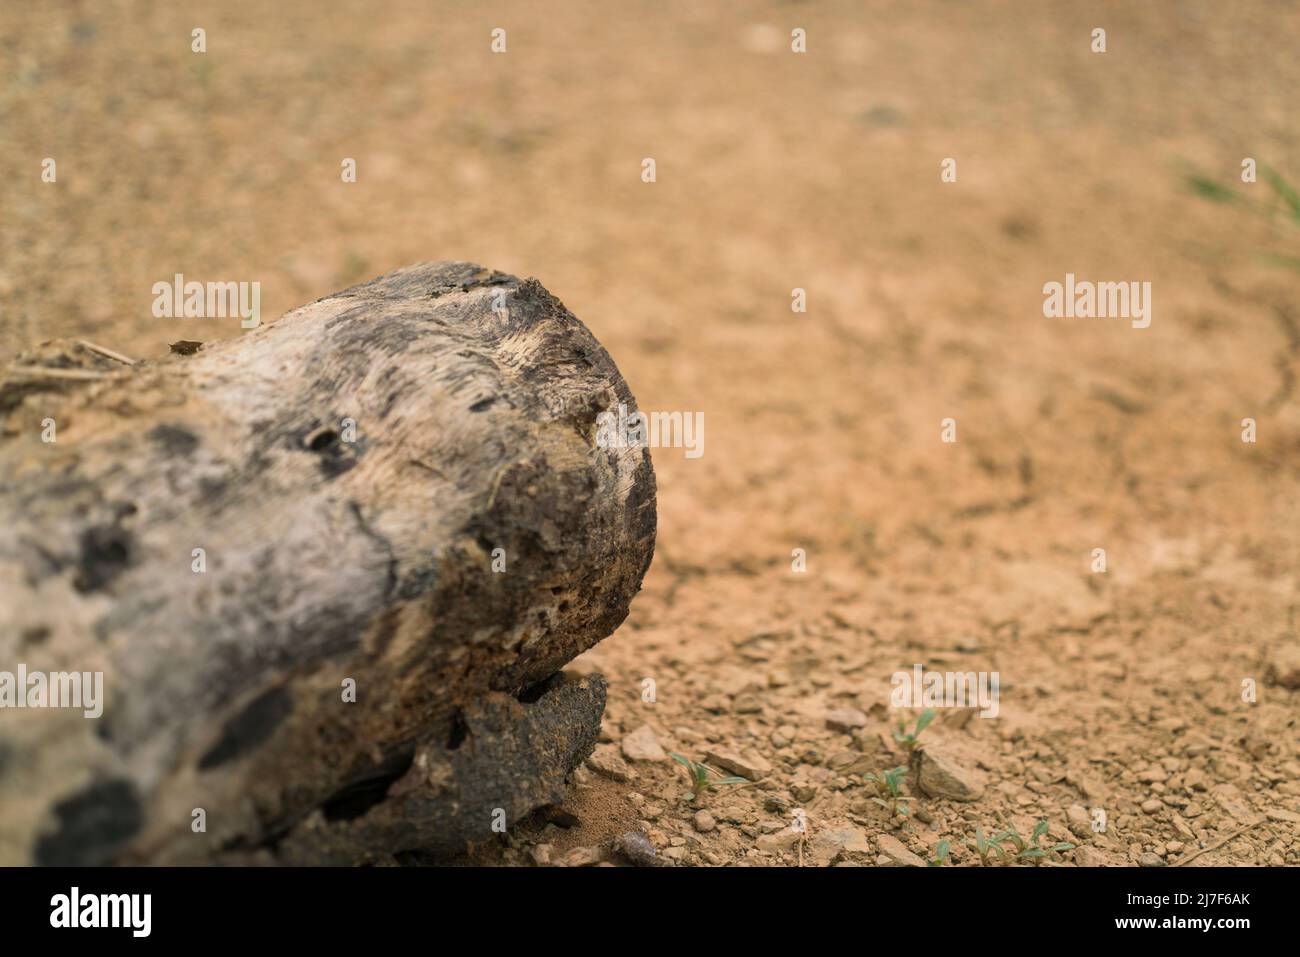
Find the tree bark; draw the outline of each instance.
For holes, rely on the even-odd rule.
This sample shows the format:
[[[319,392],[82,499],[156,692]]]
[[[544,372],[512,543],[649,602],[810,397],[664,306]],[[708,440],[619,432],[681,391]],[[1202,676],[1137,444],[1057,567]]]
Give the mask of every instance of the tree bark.
[[[103,672],[103,715],[89,721],[80,709],[0,708],[0,863],[225,862],[348,863],[450,853],[562,795],[563,779],[593,747],[604,702],[603,680],[554,677],[564,664],[621,624],[652,557],[656,487],[647,449],[597,447],[596,415],[635,401],[609,356],[584,326],[541,286],[464,262],[410,266],[288,313],[279,320],[186,357],[132,364],[85,343],[50,342],[14,362],[0,390],[0,672]]]

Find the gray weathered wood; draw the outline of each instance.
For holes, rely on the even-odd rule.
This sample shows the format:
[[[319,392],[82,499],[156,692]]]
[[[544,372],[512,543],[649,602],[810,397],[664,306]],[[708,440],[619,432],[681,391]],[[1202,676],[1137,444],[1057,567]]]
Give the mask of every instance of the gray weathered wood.
[[[604,702],[602,680],[547,680],[622,622],[651,558],[655,527],[654,476],[646,449],[597,447],[596,415],[634,400],[609,356],[583,325],[540,285],[460,262],[410,266],[288,313],[279,320],[189,356],[132,365],[83,344],[53,342],[20,358],[0,388],[0,670],[104,672],[104,707],[98,720],[72,710],[0,708],[0,863],[267,861],[348,863],[404,851],[449,852],[490,829],[497,807],[508,821],[559,796],[562,779],[592,747]],[[191,830],[195,808],[206,811],[206,833]],[[356,703],[343,701],[344,679],[356,680]],[[57,441],[41,441],[45,419],[54,419]],[[207,571],[192,570],[201,547]]]

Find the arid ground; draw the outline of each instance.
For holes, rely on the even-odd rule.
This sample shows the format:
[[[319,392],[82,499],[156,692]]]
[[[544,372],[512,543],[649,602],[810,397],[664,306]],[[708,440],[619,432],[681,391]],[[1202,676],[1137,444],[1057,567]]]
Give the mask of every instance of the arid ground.
[[[1300,273],[1275,257],[1300,256],[1300,234],[1267,181],[1241,182],[1244,158],[1299,181],[1300,9],[1286,3],[774,2],[474,3],[111,2],[0,7],[0,362],[40,340],[75,335],[137,357],[161,357],[172,341],[236,337],[238,320],[154,318],[152,283],[172,277],[260,281],[265,318],[419,259],[462,259],[540,280],[597,334],[646,409],[704,413],[704,455],[656,448],[659,530],[656,559],[625,626],[575,663],[611,681],[604,739],[560,810],[536,815],[468,859],[516,864],[591,862],[611,838],[642,829],[662,859],[682,865],[917,863],[949,841],[952,864],[979,864],[969,837],[1048,821],[1046,844],[1073,843],[1048,865],[1300,864],[1300,622]],[[865,775],[906,763],[892,738],[891,675],[922,664],[927,670],[1000,674],[999,715],[944,708],[920,739],[973,800],[927,796],[909,779],[907,819],[881,808]],[[1070,273],[1084,280],[1151,282],[1151,322],[1043,317],[1043,286]],[[755,783],[719,786],[688,802],[685,770],[661,751],[743,768]],[[1193,171],[1253,202],[1211,202],[1186,185]],[[42,158],[57,159],[57,183],[41,182]],[[492,28],[507,29],[507,52],[490,51]],[[193,28],[206,29],[207,53],[190,52]],[[807,53],[790,51],[792,29],[806,29]],[[340,163],[355,158],[358,182],[341,182]],[[1091,51],[1095,27],[1106,29],[1106,53]],[[806,290],[807,312],[792,312],[793,289]]]

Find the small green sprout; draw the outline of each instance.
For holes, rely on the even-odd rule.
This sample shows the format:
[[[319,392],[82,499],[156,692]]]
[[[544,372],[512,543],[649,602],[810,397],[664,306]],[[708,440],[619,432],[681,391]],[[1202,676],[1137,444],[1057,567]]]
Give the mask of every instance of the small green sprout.
[[[910,798],[902,797],[900,787],[906,773],[906,767],[900,766],[891,770],[879,773],[872,772],[864,775],[865,780],[874,785],[877,793],[871,800],[889,811],[891,817],[898,816],[907,817]]]
[[[919,744],[918,739],[923,730],[929,725],[935,716],[935,709],[925,709],[917,720],[914,728],[911,732],[907,732],[907,720],[905,716],[900,716],[897,729],[893,735],[894,739],[906,753],[910,754],[916,750]]]
[[[722,776],[721,772],[703,763],[697,763],[680,754],[670,752],[671,758],[686,768],[692,790],[692,794],[688,800],[697,800],[709,789],[730,785],[747,784],[751,783],[746,779],[738,776]]]
[[[1216,203],[1231,204],[1265,218],[1271,223],[1279,214],[1293,226],[1300,226],[1300,189],[1288,181],[1279,171],[1267,166],[1259,166],[1259,175],[1273,192],[1260,198],[1228,187],[1217,180],[1190,169],[1184,174],[1185,184],[1196,195]],[[1300,272],[1300,256],[1272,252],[1265,257],[1275,264]]]
[[[942,867],[948,859],[950,852],[950,843],[944,839],[937,845],[935,858],[927,861],[927,866],[932,867]]]
[[[1075,848],[1075,844],[1062,842],[1049,847],[1041,847],[1039,842],[1048,829],[1048,823],[1044,818],[1035,828],[1028,843],[1021,837],[1013,826],[1008,826],[1007,831],[991,839],[990,843],[997,845],[1004,857],[1011,857],[1000,845],[1008,840],[1017,852],[1011,859],[1017,861],[1030,861],[1037,865],[1042,859],[1054,858],[1061,852]]]
[[[966,845],[976,851],[983,867],[993,866],[999,857],[1004,861],[1007,855],[996,840],[986,837],[985,833],[982,828],[977,826],[974,839],[966,840]]]

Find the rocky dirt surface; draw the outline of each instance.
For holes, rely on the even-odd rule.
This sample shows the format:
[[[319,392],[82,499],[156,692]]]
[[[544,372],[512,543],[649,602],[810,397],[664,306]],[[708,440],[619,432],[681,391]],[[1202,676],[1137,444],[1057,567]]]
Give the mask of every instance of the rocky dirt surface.
[[[603,741],[561,805],[536,814],[466,860],[507,864],[918,865],[950,841],[952,864],[978,865],[972,834],[1048,823],[1047,843],[1075,843],[1045,865],[1300,864],[1296,559],[1300,558],[1300,276],[1268,260],[1300,249],[1286,223],[1192,196],[1183,180],[1189,167],[1236,188],[1246,155],[1300,180],[1294,117],[1300,11],[1282,2],[1080,3],[662,3],[454,6],[441,15],[416,0],[323,15],[314,3],[167,5],[131,22],[124,1],[49,10],[15,3],[0,11],[0,167],[6,169],[0,255],[0,359],[40,339],[76,334],[135,355],[161,355],[169,342],[238,336],[237,321],[153,319],[151,283],[172,277],[262,281],[266,317],[365,277],[424,258],[458,258],[541,279],[608,347],[644,409],[705,412],[705,454],[656,448],[660,527],[656,560],[626,625],[575,664],[610,681]],[[863,775],[906,764],[891,735],[890,675],[918,663],[931,670],[1000,672],[999,716],[946,708],[922,735],[931,776],[965,799],[924,796],[909,778],[910,816],[889,818]],[[1065,276],[1152,283],[1153,323],[1043,318],[1043,285]],[[753,779],[688,801],[685,772],[668,751]],[[39,159],[58,157],[59,184],[40,183]],[[508,53],[490,54],[490,29],[508,28]],[[194,25],[210,34],[204,58],[188,51]],[[794,26],[808,30],[808,54],[788,52]],[[358,183],[340,183],[341,158],[358,159]],[[1089,51],[1093,27],[1108,29],[1108,53]],[[939,181],[944,157],[958,159],[957,182]],[[1258,420],[1258,442],[1241,442],[1242,418]],[[807,313],[791,313],[793,288],[807,290]],[[641,182],[642,158],[656,158],[657,182]],[[943,418],[956,419],[957,443],[940,441]],[[1106,548],[1107,571],[1092,572],[1093,549]],[[792,549],[806,551],[807,571],[792,571]]]

